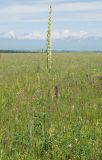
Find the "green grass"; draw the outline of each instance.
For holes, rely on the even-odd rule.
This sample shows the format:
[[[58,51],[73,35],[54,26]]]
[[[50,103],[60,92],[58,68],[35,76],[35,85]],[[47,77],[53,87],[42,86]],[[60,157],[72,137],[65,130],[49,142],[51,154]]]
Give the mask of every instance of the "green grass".
[[[93,53],[93,54],[70,53],[68,54],[57,54],[53,55],[53,66],[52,71],[48,74],[46,67],[46,54],[1,54],[0,57],[0,160],[102,160],[102,91],[101,84],[102,82],[98,80],[97,76],[102,74],[102,55]],[[59,96],[57,99],[54,95],[54,88],[57,84],[59,92]]]

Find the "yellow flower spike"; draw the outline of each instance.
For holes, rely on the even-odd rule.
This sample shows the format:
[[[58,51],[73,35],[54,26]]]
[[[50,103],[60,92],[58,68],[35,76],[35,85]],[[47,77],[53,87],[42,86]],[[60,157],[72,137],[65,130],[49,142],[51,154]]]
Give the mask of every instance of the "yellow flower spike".
[[[48,26],[47,39],[47,68],[50,72],[52,65],[52,41],[51,40],[52,32],[51,27],[52,29],[52,4],[51,2],[50,8],[48,22]]]

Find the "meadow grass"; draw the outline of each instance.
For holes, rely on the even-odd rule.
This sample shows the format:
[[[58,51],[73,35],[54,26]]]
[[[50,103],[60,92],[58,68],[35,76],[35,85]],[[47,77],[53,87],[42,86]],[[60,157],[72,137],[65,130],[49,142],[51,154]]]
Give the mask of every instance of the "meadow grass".
[[[62,54],[53,54],[53,64],[52,69],[49,74],[46,67],[46,54],[1,54],[0,57],[0,160],[102,160],[102,94],[101,81],[97,77],[102,74],[102,55],[93,53],[92,54],[70,53]],[[56,98],[54,91],[56,85],[58,89],[58,98]]]

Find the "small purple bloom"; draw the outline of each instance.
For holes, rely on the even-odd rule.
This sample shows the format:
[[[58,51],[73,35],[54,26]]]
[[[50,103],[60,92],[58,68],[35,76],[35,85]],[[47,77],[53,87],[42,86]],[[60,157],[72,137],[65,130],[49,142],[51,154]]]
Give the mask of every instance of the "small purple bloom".
[[[8,144],[8,140],[6,139],[4,139],[3,142],[4,145]]]
[[[58,90],[58,86],[56,85],[54,89],[54,93],[56,98],[58,98],[59,91]]]

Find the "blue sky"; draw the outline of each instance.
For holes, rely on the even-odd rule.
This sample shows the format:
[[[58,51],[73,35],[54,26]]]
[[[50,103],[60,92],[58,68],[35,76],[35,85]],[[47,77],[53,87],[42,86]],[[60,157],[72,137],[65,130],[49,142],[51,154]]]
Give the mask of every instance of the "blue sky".
[[[53,49],[66,50],[102,50],[102,0],[52,0],[53,8],[53,16],[52,20],[53,26],[52,24],[53,34],[52,36],[53,40]],[[14,49],[21,50],[19,49],[27,50],[25,49],[31,50],[35,50],[46,49],[46,38],[47,24],[50,1],[51,0],[0,0],[0,49]]]

